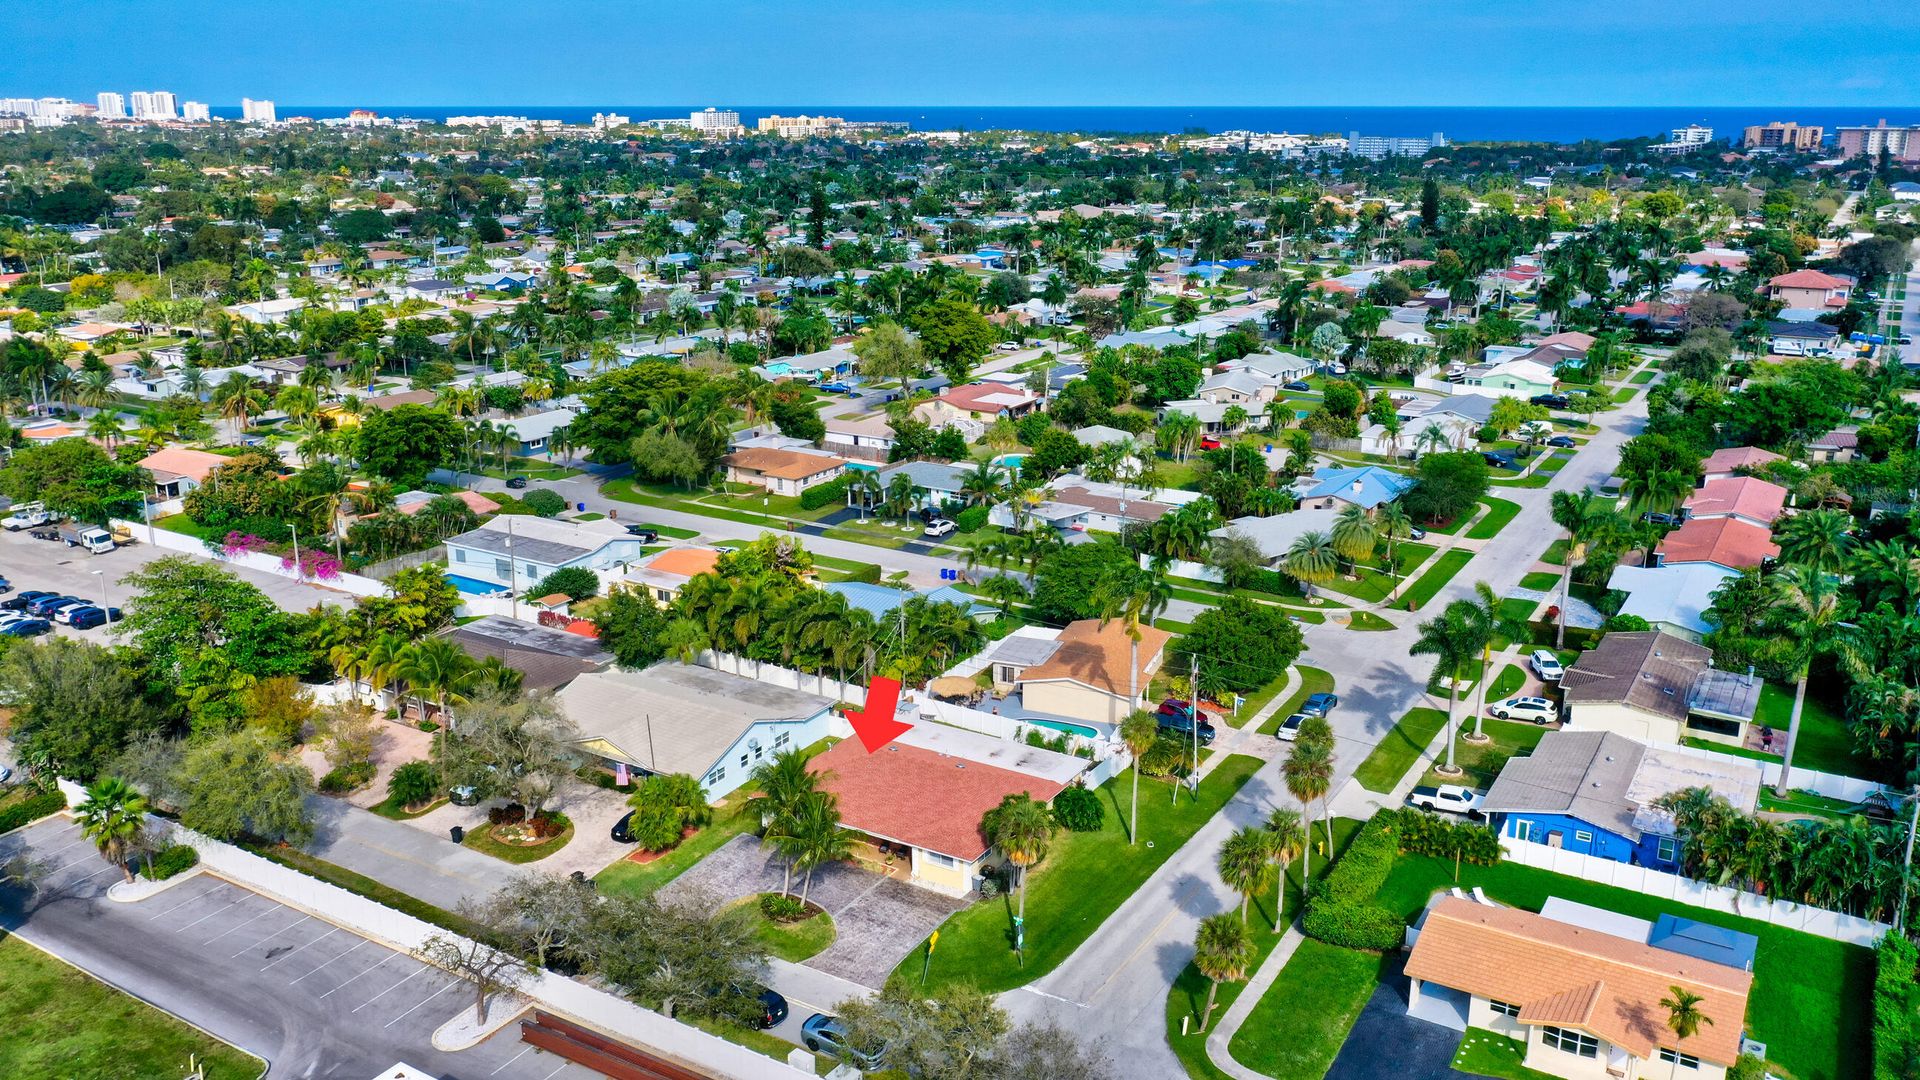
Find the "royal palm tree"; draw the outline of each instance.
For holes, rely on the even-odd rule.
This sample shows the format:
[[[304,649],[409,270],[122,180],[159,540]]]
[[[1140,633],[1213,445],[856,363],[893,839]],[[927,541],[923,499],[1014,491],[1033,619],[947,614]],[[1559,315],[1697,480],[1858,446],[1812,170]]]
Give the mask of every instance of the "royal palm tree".
[[[1474,596],[1469,602],[1476,613],[1472,622],[1473,638],[1477,640],[1480,659],[1478,686],[1478,708],[1476,712],[1474,733],[1468,737],[1476,742],[1485,742],[1482,726],[1486,710],[1487,676],[1493,642],[1498,638],[1513,640],[1525,640],[1531,629],[1524,620],[1512,617],[1502,611],[1501,602],[1486,582],[1476,582]]]
[[[1844,613],[1834,579],[1826,573],[1808,567],[1791,566],[1770,578],[1771,603],[1765,622],[1790,643],[1792,661],[1791,674],[1797,684],[1780,774],[1774,790],[1783,798],[1790,789],[1789,779],[1813,660],[1820,650],[1828,646]]]
[[[1143,709],[1134,709],[1123,721],[1119,730],[1120,737],[1127,747],[1132,759],[1132,771],[1133,775],[1128,833],[1130,847],[1137,841],[1137,822],[1138,786],[1140,771],[1140,759],[1155,743],[1160,735],[1158,723],[1153,715]]]
[[[1668,1026],[1681,1039],[1689,1038],[1696,1034],[1702,1024],[1713,1027],[1714,1021],[1700,1010],[1699,1006],[1704,998],[1677,985],[1671,985],[1670,996],[1661,998],[1659,1005],[1669,1011]]]
[[[1457,600],[1448,604],[1438,617],[1420,623],[1417,641],[1409,648],[1410,654],[1436,656],[1435,674],[1445,671],[1450,679],[1447,725],[1447,756],[1441,771],[1448,775],[1457,775],[1460,771],[1455,764],[1456,723],[1459,679],[1464,668],[1473,658],[1480,645],[1474,633],[1478,615],[1473,601]]]
[[[1237,982],[1244,977],[1256,958],[1258,950],[1244,921],[1236,918],[1229,912],[1207,917],[1201,922],[1196,938],[1194,964],[1209,981],[1207,1000],[1200,1019],[1199,1032],[1205,1033],[1215,1006],[1218,985],[1222,982]]]
[[[1271,811],[1263,830],[1269,858],[1274,862],[1276,871],[1276,901],[1275,924],[1276,931],[1284,931],[1285,924],[1283,909],[1287,865],[1304,854],[1306,847],[1306,830],[1299,812],[1289,808],[1277,807]]]
[[[233,373],[214,390],[213,403],[220,416],[232,424],[236,443],[247,427],[249,419],[267,409],[267,395],[258,385],[244,375]]]
[[[1313,594],[1313,586],[1332,580],[1337,573],[1338,556],[1331,536],[1326,532],[1314,530],[1303,534],[1295,539],[1282,559],[1281,570],[1301,584],[1309,599]]]
[[[1580,550],[1596,517],[1607,509],[1589,489],[1578,492],[1556,491],[1550,496],[1550,515],[1554,523],[1565,531],[1567,544],[1562,561],[1562,573],[1556,630],[1556,648],[1564,648],[1566,616],[1572,567],[1580,555]]]
[[[1390,583],[1389,604],[1397,598],[1397,588],[1400,581],[1396,551],[1398,543],[1411,537],[1414,526],[1411,519],[1399,502],[1395,500],[1381,505],[1375,510],[1372,524],[1378,539],[1386,545],[1386,568]]]
[[[1317,741],[1300,742],[1296,741],[1283,765],[1282,771],[1284,783],[1292,795],[1310,810],[1312,803],[1317,800],[1324,800],[1329,793],[1333,771],[1332,751],[1325,745]],[[1332,846],[1330,817],[1330,813],[1324,815],[1329,854]]]
[[[75,809],[85,838],[94,843],[103,858],[120,868],[128,882],[134,880],[129,863],[144,837],[147,800],[133,787],[117,777],[107,777],[87,788],[86,799]]]
[[[1024,911],[1028,871],[1047,855],[1055,823],[1050,810],[1024,792],[1004,797],[1001,804],[986,814],[982,823],[982,829],[989,841],[1018,871],[1018,901],[1016,925],[1024,928]],[[1017,943],[1024,939],[1016,936]]]
[[[1224,883],[1242,896],[1241,920],[1245,923],[1249,917],[1250,901],[1255,894],[1264,890],[1275,868],[1270,854],[1269,843],[1263,830],[1256,826],[1247,826],[1232,835],[1223,843],[1217,859],[1217,869]]]

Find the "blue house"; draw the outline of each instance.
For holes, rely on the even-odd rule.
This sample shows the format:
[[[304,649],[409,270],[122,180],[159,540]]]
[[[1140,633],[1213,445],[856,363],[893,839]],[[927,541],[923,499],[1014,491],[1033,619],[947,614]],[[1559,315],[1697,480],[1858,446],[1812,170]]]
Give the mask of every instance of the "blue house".
[[[1530,756],[1511,758],[1486,794],[1485,809],[1501,835],[1622,863],[1673,872],[1680,864],[1680,840],[1671,814],[1656,804],[1666,795],[1704,786],[1747,813],[1755,809],[1761,784],[1761,769],[1745,760],[1707,752],[1650,747],[1613,732],[1561,730],[1547,733]]]
[[[1380,467],[1371,465],[1317,471],[1310,479],[1301,496],[1301,509],[1337,509],[1336,503],[1356,504],[1369,511],[1385,503],[1395,500],[1415,485],[1414,478]]]

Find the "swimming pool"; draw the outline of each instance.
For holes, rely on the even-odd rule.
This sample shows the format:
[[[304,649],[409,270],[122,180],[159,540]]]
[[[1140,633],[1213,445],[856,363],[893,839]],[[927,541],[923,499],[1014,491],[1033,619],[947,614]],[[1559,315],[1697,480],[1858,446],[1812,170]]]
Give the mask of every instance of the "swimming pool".
[[[460,593],[479,596],[500,595],[508,592],[507,587],[494,583],[484,581],[446,572],[445,577]]]
[[[992,459],[990,463],[1015,470],[1020,469],[1025,455],[1021,454],[1003,454]]]
[[[1090,739],[1096,739],[1099,734],[1097,730],[1093,728],[1062,721],[1031,717],[1018,718],[1020,723],[1041,727],[1076,735]]]

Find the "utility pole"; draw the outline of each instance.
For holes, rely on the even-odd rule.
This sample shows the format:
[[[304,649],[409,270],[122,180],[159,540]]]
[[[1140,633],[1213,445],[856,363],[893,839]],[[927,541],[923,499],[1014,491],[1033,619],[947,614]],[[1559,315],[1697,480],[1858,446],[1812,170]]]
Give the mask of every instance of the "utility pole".
[[[1895,914],[1894,929],[1899,932],[1904,926],[1916,833],[1920,828],[1920,783],[1916,783],[1911,796],[1913,808],[1905,850],[1905,874],[1903,874],[1900,902]]]
[[[1192,695],[1191,702],[1191,716],[1193,763],[1193,769],[1190,778],[1190,794],[1197,799],[1197,790],[1199,766],[1199,739],[1198,732],[1201,721],[1200,699],[1200,685],[1198,681],[1198,657],[1195,653],[1191,658],[1190,690]]]

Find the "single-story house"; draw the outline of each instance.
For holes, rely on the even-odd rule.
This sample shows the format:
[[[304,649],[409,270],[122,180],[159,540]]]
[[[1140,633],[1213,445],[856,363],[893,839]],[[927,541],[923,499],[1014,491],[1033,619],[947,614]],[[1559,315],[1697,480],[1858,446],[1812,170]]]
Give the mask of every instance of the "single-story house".
[[[1060,633],[1055,651],[1042,663],[1025,669],[1018,680],[1026,709],[1069,718],[1118,724],[1142,704],[1153,673],[1159,668],[1170,633],[1151,626],[1139,626],[1137,649],[1121,620],[1102,622],[1093,619],[1070,622]]]
[[[1742,475],[1741,470],[1756,470],[1786,459],[1778,454],[1754,447],[1743,446],[1718,449],[1708,456],[1702,464],[1703,480],[1708,482]]]
[[[1708,481],[1686,498],[1680,507],[1684,516],[1692,520],[1727,518],[1770,529],[1784,511],[1789,492],[1786,488],[1755,477],[1741,476]]]
[[[1297,539],[1310,532],[1327,532],[1331,530],[1338,511],[1331,509],[1302,509],[1264,517],[1245,516],[1231,520],[1225,525],[1210,532],[1210,537],[1221,538],[1236,534],[1250,539],[1259,549],[1264,562],[1275,569]]]
[[[954,387],[917,406],[914,415],[938,428],[960,420],[991,420],[1003,416],[1016,419],[1039,409],[1042,398],[1023,388],[997,383],[975,383]]]
[[[1681,839],[1672,814],[1655,803],[1669,795],[1696,787],[1708,787],[1743,812],[1754,812],[1763,780],[1758,765],[1726,755],[1651,747],[1611,731],[1563,730],[1546,733],[1530,755],[1510,759],[1488,790],[1483,807],[1502,836],[1673,873],[1679,867]]]
[[[1032,523],[1041,523],[1058,530],[1076,533],[1092,531],[1118,533],[1129,523],[1152,523],[1169,512],[1178,504],[1150,497],[1167,493],[1085,480],[1069,474],[1056,480],[1045,501],[1033,504],[1012,501],[996,504],[989,512],[988,523],[1001,528],[1023,528]]]
[[[555,433],[569,426],[579,414],[573,409],[556,408],[498,421],[495,426],[503,431],[512,433],[519,443],[515,451],[518,456],[534,456],[547,453],[550,441]]]
[[[226,456],[188,447],[168,446],[156,450],[140,460],[137,465],[148,470],[152,476],[156,498],[162,500],[183,497],[204,483],[212,470],[231,461]]]
[[[1839,348],[1842,338],[1838,328],[1831,324],[1816,322],[1771,321],[1767,328],[1770,353],[1794,356],[1815,355],[1822,352],[1831,352]]]
[[[476,661],[494,657],[522,675],[523,690],[542,691],[563,687],[579,676],[603,669],[615,659],[595,638],[495,614],[447,630],[443,634]]]
[[[448,280],[432,278],[426,278],[408,281],[403,292],[409,298],[433,301],[442,299],[458,294],[463,294],[469,289],[466,285]]]
[[[1468,367],[1459,382],[1452,384],[1452,394],[1480,394],[1524,398],[1553,393],[1558,382],[1553,367],[1529,359],[1515,358],[1491,365],[1476,365]]]
[[[833,480],[844,473],[849,462],[835,455],[766,448],[748,448],[726,455],[721,461],[727,466],[727,481],[760,485],[771,494],[797,496],[808,489]]]
[[[662,605],[672,603],[691,578],[714,571],[721,552],[714,548],[687,546],[673,546],[649,556],[627,570],[623,581],[642,590],[657,603]]]
[[[1753,524],[1731,516],[1688,520],[1660,541],[1655,547],[1655,566],[1706,562],[1736,570],[1757,566],[1779,554],[1778,545],[1773,542],[1770,528]]]
[[[914,490],[912,509],[935,509],[961,500],[963,486],[972,469],[954,464],[916,459],[885,465],[873,473],[883,492],[892,485],[897,476],[905,475],[910,479]],[[854,485],[849,485],[848,505],[859,506],[863,495]]]
[[[640,558],[641,541],[612,521],[575,522],[524,515],[501,515],[444,542],[448,553],[447,572],[456,584],[471,583],[486,589],[501,588],[517,592],[560,568],[583,567],[605,574]]]
[[[434,493],[420,490],[413,490],[396,495],[393,510],[407,516],[412,516],[418,513],[434,500],[443,496]],[[477,515],[483,517],[501,510],[501,504],[480,493],[469,490],[451,492],[450,496],[460,501]],[[360,488],[366,485],[355,482]]]
[[[1722,1080],[1739,1056],[1753,974],[1745,970],[1520,909],[1446,895],[1425,911],[1406,962],[1410,1014],[1438,1004],[1461,1013],[1463,1022],[1525,1043],[1524,1066],[1554,1076],[1599,1080]],[[1700,998],[1697,1008],[1709,1021],[1682,1039],[1668,1025],[1669,1010],[1659,1003],[1678,987]]]
[[[1854,461],[1858,451],[1857,428],[1851,426],[1838,428],[1821,436],[1809,440],[1806,447],[1809,460],[1814,463],[1842,463]]]
[[[1168,401],[1161,406],[1160,416],[1163,421],[1170,414],[1179,413],[1191,415],[1200,423],[1202,432],[1206,434],[1236,434],[1245,429],[1248,423],[1260,415],[1260,410],[1239,406],[1229,402],[1214,402],[1196,398]],[[1228,410],[1237,408],[1247,416],[1237,425],[1228,425]]]
[[[1679,743],[1685,736],[1736,746],[1743,746],[1746,726],[1754,717],[1763,683],[1754,676],[1714,669],[1711,649],[1676,636],[1653,630],[1609,633],[1567,667],[1561,681],[1563,719],[1568,728],[1586,731],[1611,731],[1642,742]]]
[[[840,451],[851,450],[863,450],[882,455],[892,449],[896,436],[886,415],[877,413],[868,416],[852,417],[833,417],[825,420],[824,448]]]
[[[1415,482],[1411,477],[1376,466],[1363,466],[1318,470],[1301,489],[1300,509],[1335,509],[1344,504],[1354,504],[1370,511],[1383,504],[1395,500],[1414,486]]]
[[[1713,594],[1727,579],[1738,576],[1738,572],[1707,561],[1658,567],[1616,566],[1607,583],[1608,589],[1626,592],[1628,596],[1618,614],[1643,617],[1656,630],[1694,641],[1700,640],[1712,629],[1703,616],[1711,605]]]
[[[815,353],[768,359],[754,369],[763,377],[770,380],[791,379],[812,382],[829,381],[852,370],[859,359],[849,347],[835,347]]]
[[[709,800],[717,802],[750,780],[754,768],[782,751],[807,747],[834,733],[831,699],[699,666],[664,662],[636,672],[616,668],[580,676],[555,695],[558,706],[580,731],[577,748],[617,771],[622,767],[645,774],[687,774],[699,780]]]
[[[981,827],[983,817],[1007,796],[1022,793],[1048,804],[1091,764],[1085,759],[936,723],[915,724],[882,750],[868,754],[856,739],[846,739],[808,762],[822,790],[836,797],[843,827],[863,836],[861,858],[882,864],[905,855],[909,882],[957,898],[975,890],[994,853]]]
[[[284,323],[291,314],[307,306],[307,301],[296,297],[255,301],[229,306],[226,310],[235,316],[257,324],[270,325]]]

